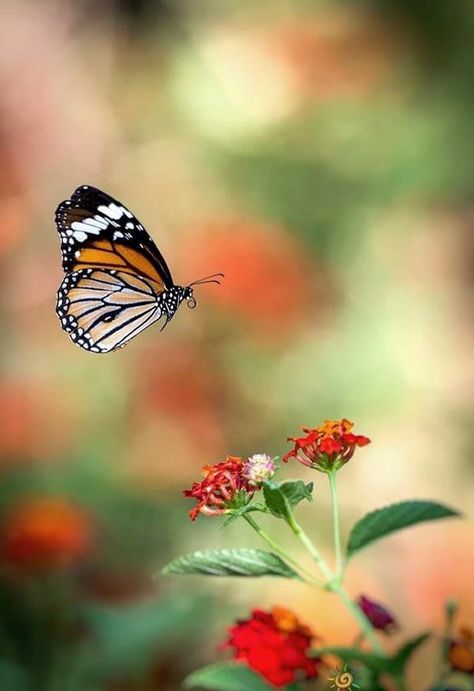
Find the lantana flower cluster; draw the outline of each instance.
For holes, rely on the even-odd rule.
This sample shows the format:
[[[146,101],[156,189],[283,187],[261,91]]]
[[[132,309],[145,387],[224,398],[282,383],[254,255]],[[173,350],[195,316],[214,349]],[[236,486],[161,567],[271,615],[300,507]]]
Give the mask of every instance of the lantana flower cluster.
[[[202,469],[202,480],[193,483],[192,488],[183,491],[185,496],[196,500],[196,505],[188,512],[193,521],[201,514],[209,516],[216,516],[224,514],[249,503],[255,492],[259,491],[265,481],[270,480],[276,471],[275,459],[266,454],[255,454],[245,460],[239,456],[227,456],[224,461],[211,465],[205,465]],[[304,465],[327,473],[338,469],[351,459],[357,447],[361,447],[371,443],[367,436],[352,434],[353,423],[344,418],[340,420],[328,420],[316,428],[302,427],[307,436],[299,438],[290,436],[289,440],[294,442],[295,447],[282,458],[285,463],[294,458]]]
[[[301,427],[306,436],[302,437],[291,437],[287,439],[294,442],[295,448],[282,457],[284,462],[294,458],[304,465],[326,473],[338,469],[351,459],[357,447],[362,447],[370,443],[370,439],[362,435],[356,435],[352,433],[353,423],[345,418],[341,420],[327,420],[321,425],[315,428]]]
[[[199,514],[210,516],[217,516],[227,513],[233,508],[237,508],[246,504],[252,499],[254,492],[259,490],[264,480],[270,479],[275,471],[275,465],[271,457],[265,454],[257,454],[244,461],[241,457],[227,456],[225,461],[212,465],[205,465],[202,469],[203,480],[193,483],[191,488],[182,492],[185,496],[196,500],[196,505],[190,510],[189,515],[194,522]]]
[[[314,636],[309,628],[301,624],[292,612],[282,607],[275,607],[269,612],[254,608],[249,619],[239,621],[229,629],[229,637],[223,647],[234,649],[233,659],[243,661],[251,668],[265,678],[269,683],[278,688],[291,683],[298,679],[311,679],[317,677],[320,660],[309,655]]]

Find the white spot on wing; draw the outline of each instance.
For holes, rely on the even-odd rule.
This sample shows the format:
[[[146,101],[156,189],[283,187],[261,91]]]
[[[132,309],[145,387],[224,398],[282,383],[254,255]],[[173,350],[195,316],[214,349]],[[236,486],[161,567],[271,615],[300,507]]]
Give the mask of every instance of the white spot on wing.
[[[87,234],[99,234],[101,230],[92,226],[85,222],[80,222],[76,221],[71,224],[71,228],[75,231],[80,231]],[[76,236],[76,233],[73,234]]]
[[[95,216],[97,217],[91,218],[86,219],[86,223],[90,225],[98,228],[102,230],[102,229],[106,229],[108,224],[105,220],[100,217]]]
[[[113,203],[110,203],[108,206],[102,205],[98,207],[98,211],[102,213],[108,217],[112,219],[119,219],[123,216],[124,211],[123,207],[120,207]]]

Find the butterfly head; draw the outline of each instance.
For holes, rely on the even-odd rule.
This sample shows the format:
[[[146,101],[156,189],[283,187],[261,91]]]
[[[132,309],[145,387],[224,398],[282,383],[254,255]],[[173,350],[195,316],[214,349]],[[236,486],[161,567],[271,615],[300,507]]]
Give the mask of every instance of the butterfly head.
[[[197,285],[201,285],[207,283],[215,283],[219,285],[221,284],[219,279],[225,276],[221,273],[216,274],[212,275],[194,281],[188,286],[184,290],[183,299],[185,299],[189,308],[193,309],[197,306],[197,302],[193,295],[193,286]]]
[[[197,303],[196,299],[193,295],[193,289],[191,286],[187,286],[189,287],[184,288],[184,293],[183,297],[186,301],[188,308],[193,309],[196,307]]]

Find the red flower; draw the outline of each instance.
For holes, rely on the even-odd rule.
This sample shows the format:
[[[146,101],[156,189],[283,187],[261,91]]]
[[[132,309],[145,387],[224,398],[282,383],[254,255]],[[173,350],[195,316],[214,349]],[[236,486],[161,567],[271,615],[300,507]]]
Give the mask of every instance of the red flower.
[[[248,503],[256,487],[251,487],[248,480],[243,474],[244,462],[240,457],[227,456],[225,461],[217,464],[204,466],[202,470],[203,480],[199,482],[194,482],[191,489],[182,491],[186,497],[196,498],[197,505],[188,512],[193,522],[200,513],[211,516],[225,514],[241,496],[243,503]]]
[[[70,566],[89,551],[92,541],[92,528],[89,516],[81,509],[73,505],[68,499],[61,497],[42,498],[31,499],[14,508],[6,518],[3,530],[3,558],[10,563],[28,569],[40,569]]]
[[[318,427],[312,429],[303,427],[306,436],[299,438],[291,437],[287,440],[295,442],[295,448],[283,457],[283,461],[287,462],[292,456],[305,465],[325,472],[336,470],[346,463],[352,457],[357,446],[364,446],[370,443],[370,439],[364,436],[351,434],[353,423],[346,419],[333,421],[328,420]]]
[[[300,678],[310,679],[317,677],[319,660],[308,655],[313,637],[311,631],[300,623],[293,613],[281,607],[274,607],[270,613],[257,609],[253,610],[250,620],[239,620],[236,625],[229,629],[229,638],[223,647],[234,648],[234,659],[242,661],[276,687],[287,685]]]
[[[466,627],[462,627],[457,639],[451,641],[448,657],[449,662],[453,670],[467,673],[474,674],[474,631]]]
[[[358,599],[357,604],[375,629],[382,631],[387,634],[395,633],[398,629],[398,625],[395,619],[389,611],[385,607],[378,603],[369,599],[366,596],[362,595]]]

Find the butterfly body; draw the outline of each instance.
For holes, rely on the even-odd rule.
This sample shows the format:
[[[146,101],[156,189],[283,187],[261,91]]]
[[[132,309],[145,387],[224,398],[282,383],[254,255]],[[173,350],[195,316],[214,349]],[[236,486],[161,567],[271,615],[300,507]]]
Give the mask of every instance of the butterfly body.
[[[203,282],[219,282],[214,276],[183,287],[175,285],[165,260],[144,228],[130,211],[119,202],[94,187],[82,186],[57,207],[56,224],[61,240],[62,263],[65,275],[58,291],[56,310],[63,329],[77,345],[90,352],[105,353],[122,347],[147,327],[163,318],[165,326],[172,318],[184,299],[191,308],[196,305],[192,285]]]

